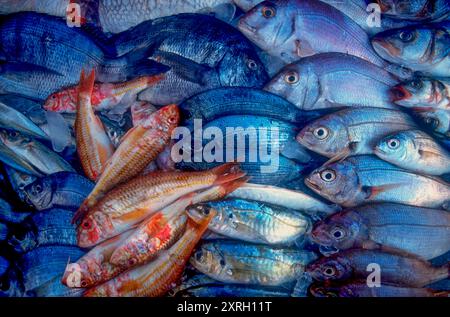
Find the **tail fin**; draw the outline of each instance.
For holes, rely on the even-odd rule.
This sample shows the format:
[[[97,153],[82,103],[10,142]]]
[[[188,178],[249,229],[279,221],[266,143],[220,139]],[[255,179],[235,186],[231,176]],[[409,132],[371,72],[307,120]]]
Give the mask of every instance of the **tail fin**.
[[[78,87],[79,95],[91,96],[94,87],[95,79],[95,70],[93,69],[90,74],[88,78],[85,78],[84,70],[82,70],[80,78],[80,82]]]
[[[236,163],[226,163],[224,164],[216,167],[211,170],[213,174],[217,175],[217,177],[213,185],[219,185],[230,182],[243,177],[247,174],[241,170],[240,169],[238,164]]]

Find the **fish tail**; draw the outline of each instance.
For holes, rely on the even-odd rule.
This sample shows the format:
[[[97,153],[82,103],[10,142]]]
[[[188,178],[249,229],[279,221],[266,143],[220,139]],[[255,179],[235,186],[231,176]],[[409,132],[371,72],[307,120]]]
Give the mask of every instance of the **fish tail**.
[[[211,172],[217,176],[217,177],[213,185],[219,185],[227,183],[241,178],[245,176],[247,174],[241,170],[240,169],[238,164],[234,162],[232,163],[226,163],[216,167],[211,170]]]
[[[80,82],[78,88],[79,95],[90,96],[91,96],[94,88],[95,78],[95,70],[92,70],[88,78],[85,78],[84,70],[82,70],[80,78]]]

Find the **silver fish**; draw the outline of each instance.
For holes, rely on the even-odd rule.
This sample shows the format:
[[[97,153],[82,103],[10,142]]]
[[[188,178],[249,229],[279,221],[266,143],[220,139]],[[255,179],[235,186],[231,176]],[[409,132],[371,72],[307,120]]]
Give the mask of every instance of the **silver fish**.
[[[382,13],[387,16],[391,16],[395,18],[413,20],[425,21],[439,18],[443,16],[448,16],[450,12],[450,3],[446,0],[377,0]]]
[[[415,113],[424,123],[428,128],[437,134],[449,138],[450,136],[450,110],[435,109],[429,110],[419,111],[415,111]]]
[[[5,104],[0,102],[0,126],[3,128],[15,130],[24,134],[30,135],[30,136],[43,139],[48,139],[48,136],[36,125],[29,119],[21,113],[13,108],[10,107]]]

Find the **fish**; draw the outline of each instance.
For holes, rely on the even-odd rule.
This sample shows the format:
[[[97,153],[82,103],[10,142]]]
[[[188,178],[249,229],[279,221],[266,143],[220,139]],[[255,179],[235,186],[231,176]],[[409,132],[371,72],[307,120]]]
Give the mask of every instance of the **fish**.
[[[77,152],[82,166],[85,173],[88,178],[93,181],[97,181],[105,167],[107,162],[113,154],[115,150],[111,142],[106,133],[102,123],[95,114],[92,106],[91,99],[95,77],[95,71],[93,70],[88,77],[85,77],[84,71],[81,72],[78,94],[78,99],[75,124],[75,132],[77,148]]]
[[[279,95],[296,105],[300,109],[310,111],[320,109],[350,107],[372,107],[392,109],[398,108],[392,103],[390,91],[392,86],[398,84],[399,79],[388,71],[361,58],[343,53],[322,53],[307,57],[286,66],[267,83],[264,89],[274,94]]]
[[[28,200],[36,209],[40,211],[52,208],[60,208],[68,210],[76,210],[94,187],[94,183],[79,174],[70,172],[58,172],[37,180],[34,182],[24,187],[25,194]]]
[[[70,3],[70,0],[41,0],[37,2],[36,1],[22,0],[16,0],[12,2],[8,0],[0,0],[0,14],[8,14],[26,11],[30,11],[43,13],[54,16],[65,17],[68,4]]]
[[[291,295],[289,290],[279,287],[267,287],[248,285],[226,284],[216,282],[214,283],[194,286],[183,290],[175,294],[176,297],[249,297],[249,298],[256,297],[288,297]]]
[[[13,108],[10,107],[5,104],[0,102],[0,125],[2,128],[15,130],[25,135],[28,135],[32,137],[43,139],[48,139],[48,136],[36,125],[29,119],[21,113]]]
[[[438,135],[446,138],[450,137],[450,111],[438,109],[433,109],[435,110],[415,111],[414,115],[419,118],[422,123],[431,131]]]
[[[323,202],[301,191],[292,190],[274,186],[264,185],[251,183],[247,183],[230,193],[228,197],[235,198],[258,201],[264,203],[270,204],[314,215],[321,214],[332,214],[340,210],[340,207],[336,205],[331,205]]]
[[[23,135],[16,131],[7,131],[2,129],[0,132],[0,146],[1,150],[0,159],[4,162],[13,167],[18,169],[23,172],[37,176],[42,176],[62,171],[69,171],[74,172],[72,166],[61,157],[36,139],[31,139],[28,137]]]
[[[128,271],[109,281],[103,284],[88,290],[83,296],[87,297],[111,296],[116,297],[157,297],[165,295],[175,285],[180,281],[185,267],[195,247],[203,234],[207,229],[209,221],[214,217],[214,212],[202,217],[203,218],[189,219],[186,230],[182,237],[169,249],[163,252],[153,261]]]
[[[134,127],[123,137],[119,146],[107,162],[104,162],[100,177],[97,180],[95,187],[80,207],[78,212],[74,217],[74,222],[84,215],[88,209],[92,207],[110,189],[119,184],[127,181],[137,175],[164,150],[165,146],[169,143],[172,132],[178,124],[179,120],[179,113],[177,105],[169,105],[152,114],[143,124]]]
[[[211,242],[203,243],[193,255],[189,262],[199,271],[218,281],[226,283],[259,285],[266,286],[277,286],[293,281],[302,274],[307,263],[317,258],[312,252],[297,250],[275,248],[263,245],[256,245],[241,243],[232,241],[230,242],[222,241],[220,242]]]
[[[23,212],[13,211],[9,203],[3,199],[0,198],[0,221],[7,223],[18,224],[25,220],[24,219],[30,215],[30,213],[28,212]]]
[[[15,253],[20,255],[28,252],[32,250],[37,246],[36,238],[36,234],[29,226],[25,226],[20,228],[16,228],[8,238],[7,244]]]
[[[194,96],[186,100],[180,104],[180,108],[184,124],[191,127],[195,118],[204,122],[209,122],[224,116],[243,115],[252,115],[271,118],[294,124],[304,124],[323,115],[323,112],[306,111],[302,111],[286,100],[274,94],[259,89],[238,87],[225,87],[207,91]]]
[[[448,205],[450,194],[450,187],[448,183],[436,177],[416,174],[408,170],[404,170],[373,156],[365,155],[350,157],[342,161],[323,166],[312,172],[305,180],[305,184],[316,193],[328,199],[345,207],[353,207],[364,203],[387,202],[397,203],[421,207],[448,209]]]
[[[440,175],[450,173],[450,153],[430,136],[426,133],[420,130],[408,130],[387,136],[378,142],[373,153],[378,157],[395,165],[401,168],[429,175]]]
[[[437,19],[448,15],[450,8],[448,1],[442,0],[436,0],[432,1],[426,0],[416,0],[412,1],[398,0],[377,0],[383,15],[390,16],[399,19],[404,19],[422,21],[428,21]]]
[[[129,30],[118,34],[111,39],[118,54],[130,53],[137,48],[147,48],[153,51],[149,58],[166,67],[167,71],[163,80],[140,93],[138,97],[142,101],[147,101],[156,106],[171,104],[177,104],[198,93],[215,88],[232,86],[260,88],[268,81],[268,75],[251,42],[237,30],[228,24],[210,16],[198,14],[180,14],[144,22]]]
[[[344,158],[353,155],[372,154],[379,139],[391,133],[404,130],[409,130],[417,127],[413,119],[406,114],[398,110],[394,110],[378,108],[367,107],[365,108],[350,108],[341,110],[323,117],[311,123],[302,129],[296,138],[297,142],[311,150],[327,157],[331,158],[332,161]]]
[[[448,297],[449,293],[448,291],[441,291],[428,288],[420,288],[400,286],[393,284],[381,284],[380,287],[369,287],[365,281],[350,281],[342,284],[330,285],[324,285],[316,283],[310,286],[310,293],[316,297]]]
[[[449,31],[450,21],[438,23],[416,26],[411,26],[399,29],[389,30],[379,33],[371,39],[373,47],[378,54],[387,61],[405,66],[415,71],[418,71],[428,76],[441,77],[450,77],[450,69],[449,44],[450,38]]]
[[[391,97],[394,103],[398,105],[416,110],[440,109],[449,111],[450,107],[450,81],[443,79],[429,79],[423,78],[402,83],[393,87],[391,91]]]
[[[6,240],[7,240],[8,234],[8,226],[4,223],[0,222],[0,242],[2,242]]]
[[[131,103],[130,110],[132,117],[133,126],[135,126],[145,124],[145,120],[150,117],[151,114],[157,111],[156,107],[147,102],[139,101],[138,101]]]
[[[147,76],[141,77],[122,83],[94,83],[93,90],[91,96],[91,103],[94,111],[104,111],[125,112],[129,106],[131,101],[135,101],[140,92],[150,86],[155,84],[161,80],[164,75]],[[54,93],[47,98],[43,107],[45,110],[66,113],[76,113],[77,105],[79,86],[73,86]],[[116,108],[122,108],[119,110]]]
[[[86,215],[78,228],[78,246],[83,247],[91,247],[128,229],[186,194],[229,182],[244,177],[245,173],[241,172],[236,164],[228,163],[207,171],[195,172],[155,172],[135,178],[128,182],[118,186],[106,194]]]
[[[382,203],[350,208],[330,216],[314,225],[311,234],[311,238],[314,242],[324,246],[331,246],[341,250],[353,248],[376,249],[388,249],[411,253],[426,259],[432,259],[446,253],[450,250],[450,215],[446,210],[424,208],[390,203]]]
[[[68,263],[61,279],[62,284],[70,288],[90,288],[108,281],[123,272],[126,268],[115,265],[109,261],[114,250],[124,242],[132,234],[133,230],[129,230],[117,236],[103,242],[99,244],[85,254],[79,259],[76,262]]]
[[[289,63],[295,62],[301,58],[319,53],[332,52],[339,52],[357,56],[383,68],[387,64],[375,52],[371,46],[367,33],[355,22],[339,10],[325,3],[319,1],[289,0],[264,1],[253,8],[242,17],[238,24],[238,29],[254,43],[271,55],[281,58],[284,62]]]
[[[81,257],[84,253],[81,249],[71,246],[42,246],[30,251],[22,256],[18,264],[20,270],[22,271],[25,291],[29,291],[45,284],[57,276],[61,276],[69,259],[76,260]]]
[[[187,216],[184,212],[189,205],[205,201],[221,199],[247,181],[247,179],[243,178],[232,182],[212,187],[208,190],[196,193],[192,193],[184,196],[142,222],[130,237],[115,249],[110,259],[110,263],[129,269],[131,267],[147,262],[163,250],[169,248],[183,233],[185,229],[187,221]],[[195,219],[201,219],[204,215],[199,215],[189,214],[190,218]]]
[[[81,297],[85,289],[79,288],[69,288],[62,284],[58,275],[48,282],[38,287],[31,291],[28,291],[27,295],[30,295],[30,292],[33,296],[40,297]]]
[[[342,281],[350,278],[365,279],[373,271],[367,270],[367,266],[372,263],[378,264],[381,270],[382,283],[392,283],[404,286],[421,287],[448,277],[449,273],[448,268],[448,264],[440,267],[433,267],[428,261],[412,256],[401,255],[393,253],[376,250],[350,249],[332,255],[328,257],[323,257],[309,264],[305,271],[318,281]]]
[[[220,201],[196,204],[190,206],[186,212],[192,214],[201,213],[205,214],[214,210],[216,215],[209,224],[209,230],[214,232],[237,240],[270,245],[288,245],[307,234],[311,228],[311,221],[299,212],[274,205],[266,204],[258,202],[239,199],[228,199]]]

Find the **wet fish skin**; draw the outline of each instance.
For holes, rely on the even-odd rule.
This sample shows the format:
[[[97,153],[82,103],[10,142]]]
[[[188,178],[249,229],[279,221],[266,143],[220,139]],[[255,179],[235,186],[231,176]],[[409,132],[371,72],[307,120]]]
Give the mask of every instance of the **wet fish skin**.
[[[371,263],[376,263],[380,266],[384,283],[393,283],[404,286],[421,287],[448,277],[448,264],[441,267],[434,267],[428,262],[420,258],[375,250],[351,249],[334,254],[328,257],[323,257],[311,263],[307,266],[306,270],[315,280],[322,281],[340,281],[352,278],[359,278],[364,279],[371,273],[367,270],[367,265]]]
[[[202,244],[190,259],[190,263],[199,271],[217,280],[225,283],[246,284],[250,284],[266,286],[277,286],[294,280],[303,272],[305,265],[316,258],[312,252],[288,249],[279,249],[262,245],[255,245],[242,243],[221,241],[223,242],[208,242]]]
[[[383,203],[351,208],[333,215],[315,224],[311,234],[312,241],[321,245],[334,247],[340,250],[344,250],[352,248],[381,249],[391,248],[415,254],[425,259],[431,259],[446,253],[450,250],[450,216],[448,212],[443,210],[417,207],[390,203]]]
[[[398,79],[387,71],[361,58],[343,53],[322,53],[307,57],[286,66],[265,85],[265,90],[282,97],[293,103],[302,110],[315,110],[325,108],[360,107],[373,107],[395,109],[391,101],[390,88],[398,83]],[[368,85],[372,88],[367,89]]]
[[[296,140],[307,148],[320,154],[331,158],[340,157],[346,157],[350,155],[372,154],[374,149],[379,139],[389,134],[394,132],[416,128],[415,122],[406,114],[400,111],[387,109],[366,107],[368,108],[350,108],[339,111],[320,118],[303,128],[297,136]]]
[[[206,213],[213,209],[217,214],[212,220],[209,226],[209,230],[222,235],[239,240],[270,245],[290,244],[304,235],[309,231],[311,227],[310,220],[299,212],[269,204],[239,199],[228,199],[220,201],[198,204],[190,206],[187,210],[188,213]]]
[[[450,111],[446,110],[436,109],[431,110],[429,109],[422,111],[415,111],[414,114],[432,131],[436,134],[448,138],[450,135]]]
[[[76,173],[64,172],[59,172],[37,180],[24,188],[27,198],[37,210],[43,210],[51,208],[61,208],[71,210],[76,210],[94,187],[94,184],[86,178]]]
[[[316,193],[328,199],[345,207],[353,207],[364,203],[387,202],[398,203],[420,207],[439,208],[447,208],[450,195],[450,187],[448,183],[436,177],[421,175],[402,169],[373,156],[362,155],[348,158],[342,161],[323,166],[312,172],[305,180],[305,184]]]
[[[61,17],[65,17],[66,13],[67,6],[70,2],[70,0],[40,0],[39,2],[26,0],[20,0],[12,2],[8,0],[0,0],[0,14],[8,14],[25,11],[31,11],[38,12]]]
[[[360,57],[382,67],[385,63],[376,54],[370,45],[368,35],[359,25],[337,9],[325,3],[318,1],[305,1],[299,0],[291,1],[284,0],[280,1],[264,1],[252,9],[239,21],[238,28],[258,46],[274,56],[280,57],[287,63],[291,63],[303,57],[330,51],[346,53]]]
[[[44,132],[29,119],[22,114],[18,111],[10,107],[5,104],[0,102],[0,125],[2,128],[11,129],[15,130],[24,134],[27,134],[33,137],[44,139],[47,139],[48,137]]]
[[[426,75],[437,77],[450,77],[450,72],[449,41],[450,41],[449,30],[450,22],[443,22],[439,23],[417,26],[413,26],[381,32],[372,38],[372,44],[376,52],[383,58],[390,62],[406,66],[412,70],[419,71]]]
[[[431,136],[420,130],[407,130],[386,137],[379,141],[374,151],[375,155],[382,159],[402,168],[421,173],[432,175],[442,175],[450,172],[450,153],[436,142]]]
[[[411,1],[397,0],[377,0],[383,14],[387,16],[391,16],[396,18],[423,21],[432,20],[439,18],[443,16],[448,15],[450,8],[448,1],[442,0],[429,1],[425,0],[415,0]]]

